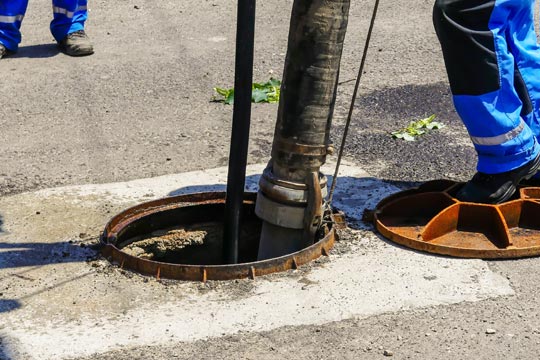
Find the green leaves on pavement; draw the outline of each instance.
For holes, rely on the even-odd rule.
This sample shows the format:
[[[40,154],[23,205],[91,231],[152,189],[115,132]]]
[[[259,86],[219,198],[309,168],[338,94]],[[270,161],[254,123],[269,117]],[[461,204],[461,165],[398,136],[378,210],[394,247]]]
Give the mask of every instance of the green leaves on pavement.
[[[434,114],[429,117],[424,119],[419,120],[410,122],[408,126],[400,130],[391,133],[394,138],[398,139],[402,139],[406,141],[415,141],[419,136],[423,135],[431,130],[444,129],[445,125],[439,122],[435,121],[436,115]]]
[[[280,94],[280,88],[281,84],[280,80],[275,79],[271,78],[268,82],[262,83],[253,83],[252,88],[252,103],[275,103],[279,102]],[[234,88],[228,89],[221,88],[215,87],[214,90],[222,97],[218,99],[214,98],[215,102],[216,101],[222,102],[226,104],[234,104]]]
[[[216,99],[214,98],[215,101],[223,102],[226,104],[233,104],[234,102],[234,89],[226,89],[215,87],[214,89],[217,93],[223,97],[223,99]]]

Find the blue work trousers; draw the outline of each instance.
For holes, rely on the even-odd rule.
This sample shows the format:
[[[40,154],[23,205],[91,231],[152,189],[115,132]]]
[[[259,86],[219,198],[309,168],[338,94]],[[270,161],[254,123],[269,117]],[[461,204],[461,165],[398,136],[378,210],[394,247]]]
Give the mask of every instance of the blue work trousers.
[[[534,0],[436,0],[433,15],[434,24],[442,48],[455,107],[466,127],[478,153],[478,171],[490,174],[505,172],[521,166],[535,158],[540,151],[538,140],[540,136],[540,48],[538,44],[534,26]]]
[[[69,34],[84,29],[84,24],[87,18],[87,0],[52,0],[53,18],[50,27],[52,34],[57,41],[61,41]],[[21,40],[20,28],[28,5],[28,0],[0,0],[0,42],[8,49],[12,51],[16,51]]]

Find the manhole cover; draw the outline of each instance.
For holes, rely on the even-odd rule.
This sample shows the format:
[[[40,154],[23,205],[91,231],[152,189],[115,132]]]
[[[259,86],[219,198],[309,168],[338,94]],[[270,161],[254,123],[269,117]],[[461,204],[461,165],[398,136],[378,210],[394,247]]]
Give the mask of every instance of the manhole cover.
[[[149,202],[131,208],[115,216],[107,225],[101,237],[103,247],[102,252],[106,258],[117,263],[121,267],[145,274],[163,278],[198,281],[215,280],[227,280],[259,276],[296,268],[323,255],[327,255],[334,243],[336,234],[331,223],[326,224],[320,239],[312,245],[300,251],[277,258],[257,262],[258,248],[262,222],[255,214],[256,193],[245,193],[243,205],[243,220],[239,242],[239,264],[230,265],[222,263],[222,227],[226,194],[221,192],[209,192],[172,197]]]
[[[373,219],[378,231],[389,240],[408,247],[427,252],[469,258],[514,258],[540,255],[540,188],[532,187],[522,187],[510,201],[497,205],[491,205],[462,202],[454,198],[454,194],[464,184],[443,180],[428,182],[417,188],[397,193],[381,201],[375,211]]]

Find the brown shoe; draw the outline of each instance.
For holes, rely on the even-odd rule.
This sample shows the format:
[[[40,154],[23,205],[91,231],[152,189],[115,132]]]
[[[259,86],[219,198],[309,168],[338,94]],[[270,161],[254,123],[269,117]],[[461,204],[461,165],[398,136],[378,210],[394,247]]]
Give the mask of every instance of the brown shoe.
[[[84,30],[80,30],[67,35],[64,39],[57,43],[61,50],[68,55],[73,56],[81,56],[90,55],[94,53],[93,46],[89,39]]]

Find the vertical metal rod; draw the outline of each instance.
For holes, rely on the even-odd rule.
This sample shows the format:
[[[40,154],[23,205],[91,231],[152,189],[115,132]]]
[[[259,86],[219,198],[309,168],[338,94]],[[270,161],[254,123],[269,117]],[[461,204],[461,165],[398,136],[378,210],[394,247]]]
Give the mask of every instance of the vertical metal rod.
[[[255,16],[256,0],[238,0],[235,72],[233,122],[230,149],[225,214],[224,223],[223,252],[225,263],[234,264],[238,262],[238,253],[239,231],[243,201],[250,126],[253,71]]]

